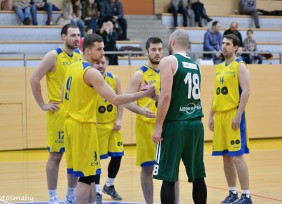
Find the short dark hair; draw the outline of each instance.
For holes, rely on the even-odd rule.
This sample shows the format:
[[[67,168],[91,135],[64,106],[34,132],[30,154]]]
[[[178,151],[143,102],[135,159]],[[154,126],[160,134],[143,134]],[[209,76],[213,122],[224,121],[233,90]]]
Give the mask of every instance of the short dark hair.
[[[217,25],[217,24],[220,22],[216,20],[212,22],[212,27]]]
[[[222,37],[230,40],[232,40],[234,46],[239,46],[240,45],[240,41],[238,37],[236,35],[232,34],[229,34],[225,35]]]
[[[163,44],[162,40],[160,38],[156,37],[150,37],[146,42],[146,47],[145,47],[147,51],[149,48],[151,43],[156,44],[160,43]]]
[[[66,35],[67,35],[68,29],[71,28],[77,28],[79,27],[75,24],[72,23],[64,25],[62,29],[61,30],[61,35],[65,34]]]
[[[247,31],[247,35],[249,32],[253,34],[253,30],[252,29],[248,29]]]
[[[86,36],[83,41],[83,52],[84,52],[86,48],[92,48],[95,42],[103,42],[103,38],[101,36],[94,33],[92,34],[90,34],[86,35]]]

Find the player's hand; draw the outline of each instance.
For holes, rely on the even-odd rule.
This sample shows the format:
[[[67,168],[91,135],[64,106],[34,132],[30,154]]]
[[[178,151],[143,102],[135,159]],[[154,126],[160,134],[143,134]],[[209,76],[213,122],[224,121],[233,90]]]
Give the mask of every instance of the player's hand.
[[[154,86],[147,86],[147,89],[143,91],[145,91],[146,92],[146,96],[150,98],[154,98],[156,95],[156,91]]]
[[[59,110],[60,108],[58,104],[60,103],[58,102],[51,102],[47,104],[45,104],[40,108],[44,111],[49,111],[53,112]]]
[[[208,126],[211,131],[214,132],[214,121],[213,117],[210,117],[208,121]]]
[[[236,115],[233,120],[232,123],[232,129],[234,130],[238,130],[236,129],[240,128],[241,119],[241,115],[237,114]]]
[[[140,86],[140,91],[144,91],[148,89],[149,85],[147,81],[143,81]]]
[[[162,129],[155,128],[152,138],[154,143],[157,143],[162,141],[163,139],[161,136],[162,132]]]
[[[116,120],[114,125],[114,129],[112,130],[116,131],[119,131],[121,128],[121,121],[120,120]]]
[[[141,114],[148,118],[156,118],[156,114],[148,109],[148,107],[149,107],[151,103],[149,103],[142,109],[142,113]]]

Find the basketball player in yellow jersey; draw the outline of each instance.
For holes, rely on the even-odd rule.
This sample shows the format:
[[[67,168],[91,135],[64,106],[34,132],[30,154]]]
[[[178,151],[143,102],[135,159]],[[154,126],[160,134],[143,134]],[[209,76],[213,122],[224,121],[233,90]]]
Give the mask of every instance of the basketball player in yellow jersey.
[[[210,113],[208,125],[211,131],[214,131],[213,146],[213,156],[223,156],[224,168],[225,175],[229,189],[229,194],[221,203],[225,204],[226,203],[251,204],[252,202],[250,195],[249,184],[249,177],[247,164],[244,158],[244,154],[249,154],[249,140],[247,132],[247,126],[245,112],[245,108],[249,98],[250,92],[250,82],[248,70],[244,62],[239,58],[237,58],[235,53],[238,48],[240,41],[234,34],[224,36],[222,45],[223,49],[222,52],[226,61],[216,66],[216,71],[214,97]],[[242,193],[241,198],[239,199],[236,187],[236,183],[237,175],[238,175]]]
[[[155,98],[155,88],[151,86],[147,86],[142,91],[131,94],[117,95],[114,91],[105,81],[101,73],[92,66],[95,62],[103,57],[104,53],[104,44],[101,36],[94,34],[89,34],[84,38],[83,45],[83,60],[72,64],[67,71],[65,79],[63,96],[64,100],[64,106],[66,114],[66,118],[64,127],[65,135],[66,157],[68,172],[69,174],[79,178],[76,194],[76,204],[95,203],[95,190],[94,175],[100,174],[100,166],[99,149],[96,128],[96,122],[97,100],[98,94],[106,100],[115,105],[120,105],[132,102],[145,96]]]
[[[61,36],[63,40],[63,46],[54,50],[49,51],[42,60],[40,64],[31,77],[30,82],[34,97],[40,108],[47,113],[47,131],[48,151],[50,152],[46,168],[48,188],[50,199],[50,204],[55,204],[59,203],[59,198],[57,192],[57,186],[59,165],[64,152],[64,117],[61,102],[61,93],[66,71],[71,64],[76,61],[81,60],[82,55],[78,49],[80,34],[78,27],[76,25],[68,24],[61,29]],[[72,176],[68,176],[68,188],[66,198],[66,203],[75,201],[75,189],[77,181]],[[45,75],[46,77],[49,102],[44,102],[41,91],[40,81]]]
[[[122,156],[124,155],[123,141],[120,129],[121,129],[121,123],[123,112],[123,106],[116,106],[112,104],[100,96],[98,96],[97,105],[97,132],[99,143],[100,159],[106,159],[110,155],[111,159],[108,166],[108,177],[106,183],[103,188],[103,192],[111,196],[113,200],[122,200],[122,198],[116,191],[114,186],[114,182],[119,170]],[[106,71],[107,62],[105,56],[100,60],[95,62],[93,65],[102,75],[106,83],[110,85],[117,95],[122,94],[121,84],[119,77],[111,73]],[[102,204],[102,196],[100,188],[100,174],[95,175],[96,197],[96,204]]]
[[[155,100],[148,98],[141,98],[135,103],[126,104],[125,107],[131,111],[137,113],[136,118],[136,144],[137,148],[136,165],[141,166],[141,185],[145,202],[148,204],[153,204],[153,181],[152,176],[155,159],[156,144],[152,140],[152,136],[155,126],[156,120],[157,102],[157,94],[155,99]],[[127,93],[134,93],[138,91],[142,83],[147,83],[151,85],[156,87],[156,94],[160,93],[160,78],[158,65],[163,56],[163,45],[162,40],[156,37],[152,37],[147,40],[146,44],[146,48],[148,59],[147,63],[137,70],[132,76],[130,81],[128,85]]]

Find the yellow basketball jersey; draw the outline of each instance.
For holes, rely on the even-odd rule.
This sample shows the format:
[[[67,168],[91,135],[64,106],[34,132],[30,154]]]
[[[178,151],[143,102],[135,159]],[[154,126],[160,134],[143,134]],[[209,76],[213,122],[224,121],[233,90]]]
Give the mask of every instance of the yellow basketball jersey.
[[[61,96],[62,86],[64,82],[65,78],[66,71],[67,69],[72,63],[82,59],[82,55],[78,49],[75,49],[73,54],[74,55],[70,56],[61,48],[57,48],[56,50],[57,54],[57,60],[55,70],[46,74],[46,78],[48,93],[48,97],[50,101],[56,101],[60,102],[61,100]]]
[[[215,111],[225,111],[233,109],[239,106],[240,101],[241,89],[239,85],[238,68],[239,70],[240,63],[245,63],[239,58],[238,58],[234,60],[228,65],[227,66],[224,62],[216,66],[216,75],[214,93],[214,97],[212,106],[212,110]]]
[[[141,71],[143,75],[143,81],[145,81],[149,83],[150,85],[155,86],[156,90],[156,93],[159,94],[160,92],[160,77],[159,70],[156,70],[146,65],[145,65],[136,71]],[[156,113],[157,111],[157,103],[156,101],[152,99],[147,97],[140,98],[142,99],[137,100],[137,105],[141,107],[143,107],[148,106],[148,109],[151,111]],[[142,115],[138,114],[136,116],[137,119],[140,119],[144,121],[149,122],[155,123],[157,119],[153,118],[148,118]]]
[[[96,110],[97,100],[98,94],[93,87],[88,86],[84,81],[84,75],[85,71],[93,67],[89,62],[85,61],[79,61],[74,63],[67,69],[65,82],[64,87],[64,106],[66,114],[66,117],[70,117],[75,120],[81,122],[96,122]]]
[[[111,103],[107,101],[99,95],[98,94],[97,105],[97,123],[100,124],[105,123],[109,123],[115,121],[117,117],[117,106],[116,106]],[[106,71],[105,82],[109,84],[116,93],[116,82],[114,77],[111,72],[107,72]]]

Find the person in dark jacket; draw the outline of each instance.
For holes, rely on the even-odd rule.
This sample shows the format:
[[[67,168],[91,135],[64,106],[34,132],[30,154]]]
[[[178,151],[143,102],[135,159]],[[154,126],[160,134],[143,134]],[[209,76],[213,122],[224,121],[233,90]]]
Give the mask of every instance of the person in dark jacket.
[[[104,50],[107,51],[117,51],[116,43],[118,36],[118,35],[114,28],[114,22],[111,20],[109,19],[103,23],[103,25],[100,30],[100,35],[102,36],[104,43]],[[106,54],[105,56],[107,57],[109,61],[108,65],[118,65],[118,55],[116,54]]]
[[[122,33],[120,40],[128,40],[127,35],[127,22],[124,16],[122,3],[118,0],[105,0],[102,5],[101,9],[100,18],[99,22],[104,22],[106,18],[107,18],[111,17],[114,23],[118,24],[119,28],[121,29]],[[100,26],[102,26],[101,23]]]

